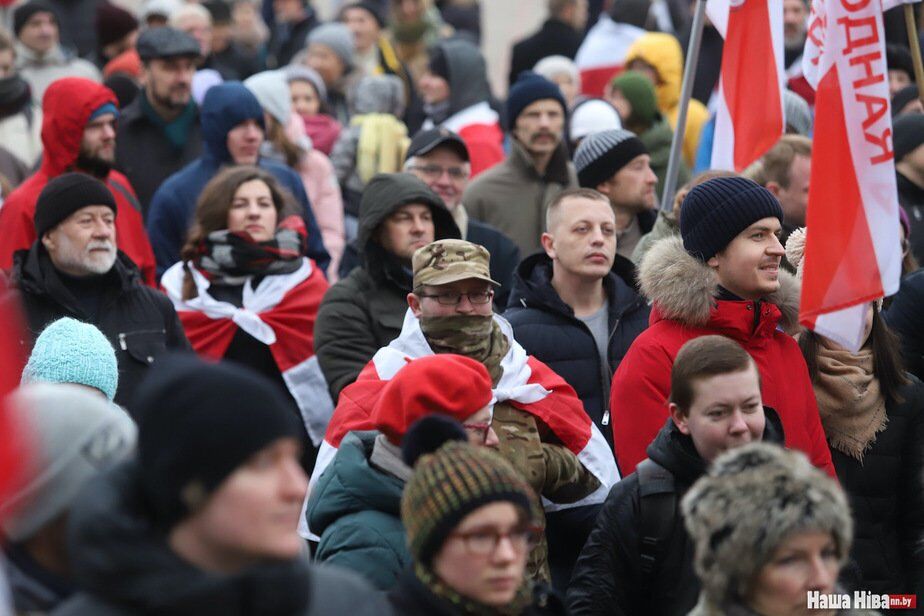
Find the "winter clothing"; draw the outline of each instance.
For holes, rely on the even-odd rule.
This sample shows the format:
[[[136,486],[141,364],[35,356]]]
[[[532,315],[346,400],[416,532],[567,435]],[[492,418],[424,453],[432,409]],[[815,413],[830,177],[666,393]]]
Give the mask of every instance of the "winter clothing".
[[[659,119],[647,130],[638,137],[649,153],[649,165],[657,178],[657,190],[659,199],[665,185],[671,145],[673,138],[673,131],[667,121],[659,115]],[[680,160],[676,182],[676,186],[683,186],[692,178],[687,164]]]
[[[433,242],[415,252],[412,261],[414,288],[425,286],[439,286],[467,279],[477,279],[495,286],[500,284],[489,277],[489,252],[483,247],[463,240],[453,239],[442,239]]]
[[[712,465],[707,476],[696,483],[683,498],[682,507],[685,526],[695,546],[694,565],[703,588],[696,614],[726,613],[723,607],[749,595],[761,569],[771,558],[776,548],[794,533],[810,530],[830,533],[835,541],[837,558],[843,566],[851,546],[853,526],[845,495],[836,482],[813,467],[804,454],[761,443],[752,443],[722,454]]]
[[[66,601],[75,590],[72,582],[43,568],[21,544],[8,542],[4,547],[4,571],[7,587],[5,608],[11,597],[15,614],[47,614]]]
[[[900,172],[896,172],[896,180],[899,203],[907,214],[910,221],[911,229],[910,238],[911,250],[915,258],[919,263],[924,261],[924,187],[919,186]]]
[[[109,2],[103,2],[97,5],[95,19],[97,35],[97,49],[99,53],[108,45],[119,41],[132,32],[138,30],[139,24],[133,14]]]
[[[356,245],[363,258],[363,267],[356,268],[327,292],[319,310],[315,330],[315,350],[332,397],[336,401],[342,388],[354,381],[361,370],[377,350],[399,335],[407,306],[406,296],[412,289],[411,271],[398,258],[384,250],[375,238],[376,232],[383,221],[402,205],[409,203],[422,203],[430,206],[435,226],[435,239],[459,238],[459,231],[442,202],[424,183],[409,174],[382,174],[368,184],[364,192],[359,217],[359,230]]]
[[[577,187],[577,177],[574,168],[568,159],[567,148],[564,141],[557,147],[543,175],[539,175],[528,152],[518,141],[512,139],[510,154],[508,158],[470,183],[463,196],[463,205],[473,218],[488,223],[511,239],[523,254],[530,254],[540,249],[540,237],[545,228],[545,214],[548,203],[558,194],[564,190]]]
[[[21,383],[26,384],[37,382],[64,383],[74,383],[93,388],[101,392],[112,402],[115,395],[118,383],[118,367],[113,347],[103,334],[93,325],[65,317],[52,323],[44,329],[37,339],[22,374]]]
[[[604,130],[617,130],[622,128],[622,123],[618,113],[612,105],[603,99],[597,98],[587,98],[575,105],[570,114],[569,131],[569,137],[573,143],[583,139],[592,133]]]
[[[648,153],[642,142],[630,130],[616,129],[593,133],[583,140],[575,153],[574,164],[581,187],[595,189],[600,184],[607,181],[636,157]]]
[[[55,8],[49,3],[44,0],[31,0],[16,8],[13,14],[13,32],[16,37],[19,37],[20,32],[31,17],[39,13],[46,12],[51,13],[57,19]]]
[[[540,100],[551,99],[561,104],[563,116],[567,116],[568,107],[558,85],[548,79],[531,71],[527,71],[520,76],[509,91],[506,103],[506,114],[507,124],[509,128],[515,127],[517,119],[524,109],[533,103]]]
[[[11,399],[13,404],[9,406],[18,421],[29,427],[31,468],[35,473],[3,502],[3,534],[11,541],[20,542],[30,539],[46,525],[68,510],[82,487],[99,473],[127,458],[134,450],[137,432],[134,422],[124,410],[92,393],[72,385],[56,383],[37,383],[17,390]]]
[[[898,293],[893,296],[892,302],[885,313],[885,318],[889,326],[898,336],[901,342],[904,364],[907,370],[920,379],[924,378],[924,323],[919,317],[920,307],[924,301],[924,271],[920,270],[907,276],[902,280]]]
[[[536,33],[515,43],[512,48],[510,69],[508,77],[508,84],[512,86],[523,71],[534,70],[535,65],[544,58],[554,55],[558,55],[573,59],[581,45],[582,33],[563,21],[551,17],[544,22]]]
[[[159,59],[181,57],[197,58],[201,53],[201,48],[192,36],[173,27],[166,26],[164,27],[147,29],[139,35],[136,44],[137,53],[142,62],[147,62],[153,59]]]
[[[29,169],[35,164],[42,151],[41,133],[42,119],[42,112],[40,107],[33,99],[30,86],[19,74],[0,78],[0,143],[13,154]]]
[[[643,260],[639,273],[642,293],[653,304],[649,328],[636,339],[614,375],[610,400],[615,448],[622,473],[632,472],[667,415],[666,402],[669,393],[671,365],[680,347],[690,339],[707,334],[721,334],[743,345],[755,361],[761,374],[764,403],[776,409],[783,423],[787,446],[808,453],[815,465],[833,475],[833,469],[804,360],[794,340],[785,333],[797,327],[798,286],[790,275],[780,272],[781,289],[759,302],[718,298],[719,288],[716,272],[684,250],[681,238],[668,238],[654,245]]]
[[[306,40],[309,34],[320,24],[315,11],[310,5],[305,5],[306,15],[301,21],[294,23],[277,22],[272,26],[270,39],[267,44],[267,67],[272,68],[280,68],[291,63],[294,56],[306,46]]]
[[[677,39],[672,35],[659,32],[649,32],[639,37],[628,49],[625,59],[626,66],[636,59],[642,60],[654,67],[661,81],[656,87],[659,110],[667,117],[673,130],[677,130],[677,122],[679,110],[679,102],[683,68],[683,55]],[[683,146],[683,158],[688,167],[693,167],[703,125],[709,120],[709,113],[704,105],[697,100],[691,99],[687,114]]]
[[[240,83],[231,82],[211,87],[201,107],[201,121],[204,150],[200,157],[169,177],[155,192],[148,212],[147,227],[160,273],[179,260],[179,253],[194,215],[196,201],[204,187],[222,167],[233,162],[227,147],[227,133],[242,122],[252,118],[263,124],[263,111],[255,96]],[[275,162],[261,159],[256,164],[273,174],[282,186],[292,194],[300,206],[308,233],[308,254],[323,271],[327,268],[330,259],[323,246],[320,234],[301,180],[294,171]]]
[[[515,338],[528,352],[548,365],[574,388],[586,411],[612,445],[609,404],[609,381],[635,338],[648,327],[649,308],[634,288],[634,267],[622,257],[617,256],[611,273],[603,279],[607,300],[608,357],[606,365],[601,365],[600,353],[587,325],[575,316],[571,307],[564,303],[552,286],[552,261],[545,253],[537,253],[525,259],[517,269],[508,309],[505,314],[514,330]]]
[[[687,193],[681,206],[680,227],[684,248],[691,255],[705,262],[722,250],[740,233],[759,220],[772,217],[783,223],[783,212],[778,200],[765,188],[753,181],[739,176],[714,178],[696,186]]]
[[[0,211],[0,226],[4,231],[0,236],[0,268],[9,270],[13,262],[13,252],[27,248],[37,239],[34,220],[37,199],[49,180],[75,168],[85,125],[93,112],[106,103],[116,103],[115,95],[105,87],[85,79],[68,78],[57,81],[49,90],[45,98],[42,137],[44,152],[40,169],[6,198]],[[104,181],[115,200],[118,212],[115,223],[117,245],[139,268],[146,283],[154,284],[154,257],[144,229],[139,205],[131,184],[121,173],[114,170],[109,172]]]
[[[355,45],[351,31],[345,24],[338,22],[329,22],[312,29],[306,41],[306,46],[317,44],[325,46],[333,52],[343,64],[347,72],[353,67],[354,59]]]
[[[101,82],[101,74],[98,68],[88,61],[74,56],[71,52],[60,45],[55,46],[46,54],[40,55],[16,41],[15,45],[17,71],[29,84],[34,101],[39,102],[45,107],[45,96],[46,91],[52,83],[66,77],[73,77],[82,78],[97,82]]]
[[[924,143],[924,117],[920,114],[907,114],[895,120],[895,127],[894,152],[896,162],[899,162],[908,154]]]
[[[153,515],[143,497],[141,473],[137,463],[130,462],[101,477],[90,486],[72,510],[70,547],[77,583],[83,592],[70,600],[56,612],[56,616],[119,616],[151,612],[210,616],[272,614],[279,615],[330,616],[337,614],[376,616],[390,614],[389,609],[364,580],[337,569],[313,566],[301,559],[259,564],[237,575],[219,575],[196,568],[174,553],[154,525]]]
[[[637,268],[640,265],[648,251],[660,240],[669,237],[679,236],[679,226],[672,214],[663,211],[659,211],[651,230],[642,237],[634,249],[630,259]]]
[[[41,237],[47,232],[84,207],[95,206],[105,206],[110,208],[115,216],[118,212],[116,202],[111,192],[102,182],[84,173],[69,172],[52,179],[41,191],[35,206],[34,221],[36,237]]]
[[[445,58],[450,94],[445,112],[437,114],[431,110],[423,128],[444,127],[458,134],[466,144],[471,159],[471,177],[475,176],[504,160],[504,154],[502,146],[503,135],[497,113],[490,108],[491,91],[488,83],[485,60],[476,46],[467,41],[455,39],[439,42],[434,53]]]
[[[672,483],[669,492],[673,495],[674,505],[664,537],[651,537],[660,541],[656,551],[644,548],[642,541],[646,534],[660,530],[649,520],[642,517],[659,515],[654,502],[649,500],[649,479],[643,488],[638,471],[631,474],[614,486],[607,498],[575,567],[568,593],[568,606],[574,616],[650,614],[686,614],[695,605],[701,587],[693,571],[693,545],[684,528],[678,505],[681,498],[706,471],[707,463],[698,453],[690,436],[681,433],[669,418],[646,450],[648,459],[666,472]],[[774,409],[763,407],[766,418],[763,441],[779,444],[783,441],[782,425]],[[643,555],[657,556],[657,563],[643,566]]]
[[[115,349],[119,367],[119,385],[115,398],[116,403],[124,405],[131,400],[136,388],[151,366],[168,349],[187,350],[189,346],[175,312],[168,299],[159,292],[143,285],[136,267],[121,250],[112,269],[104,275],[75,279],[57,271],[41,243],[36,241],[30,250],[17,252],[10,282],[19,291],[9,297],[21,300],[28,324],[30,340],[24,343],[31,348],[32,342],[50,323],[66,315],[92,324],[101,330]]]
[[[793,129],[796,133],[807,137],[811,137],[813,129],[813,119],[810,107],[803,97],[788,89],[783,90],[784,111],[787,127]]]

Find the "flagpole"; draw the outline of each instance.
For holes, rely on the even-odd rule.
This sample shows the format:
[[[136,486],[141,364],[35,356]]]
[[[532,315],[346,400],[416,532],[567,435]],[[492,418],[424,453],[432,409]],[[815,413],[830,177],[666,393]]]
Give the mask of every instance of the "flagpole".
[[[706,0],[697,0],[685,62],[678,117],[672,141],[665,183],[662,190],[661,211],[671,211],[673,207],[673,199],[676,188],[676,182],[679,169],[681,151],[684,140],[687,113],[692,92],[696,66],[698,62],[705,18]]]
[[[919,99],[924,103],[924,66],[922,62],[920,44],[915,23],[913,8],[912,4],[904,4],[904,13],[913,63],[915,78],[918,87]]]

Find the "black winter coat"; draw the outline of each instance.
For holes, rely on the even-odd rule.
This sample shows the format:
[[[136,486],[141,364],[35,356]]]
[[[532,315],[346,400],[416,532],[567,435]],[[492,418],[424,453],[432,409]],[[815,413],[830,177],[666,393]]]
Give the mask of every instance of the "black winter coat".
[[[16,252],[10,284],[17,290],[12,295],[22,302],[31,340],[23,341],[30,349],[35,339],[48,324],[62,317],[70,317],[96,325],[108,339],[115,350],[119,372],[119,380],[115,402],[123,406],[130,404],[136,388],[158,357],[169,350],[192,350],[171,302],[164,294],[142,284],[140,273],[130,259],[120,251],[114,266],[105,276],[107,284],[97,317],[86,314],[80,304],[62,282],[40,241],[36,241],[30,250]]]
[[[841,485],[848,495],[855,524],[854,539],[851,555],[863,576],[857,587],[878,594],[916,594],[924,597],[924,383],[914,378],[912,383],[900,389],[903,403],[886,405],[888,423],[866,452],[862,463],[831,446],[832,460]]]
[[[911,250],[918,263],[924,263],[924,187],[918,186],[913,182],[897,171],[896,180],[899,203],[905,210],[908,216],[910,224],[910,236]]]
[[[536,63],[546,57],[554,55],[561,55],[571,59],[575,57],[583,38],[583,34],[566,23],[556,19],[550,18],[544,22],[539,30],[534,34],[514,44],[512,52],[510,72],[508,77],[509,85],[513,85],[522,71],[532,71]]]
[[[697,479],[705,473],[707,464],[697,452],[690,437],[681,433],[670,418],[646,450],[648,457],[673,475],[678,509],[670,536],[647,586],[642,575],[641,552],[640,487],[637,473],[632,473],[613,486],[598,516],[595,527],[587,541],[575,566],[567,597],[568,607],[572,616],[603,615],[610,616],[657,615],[684,616],[696,606],[701,586],[693,570],[694,549],[684,527],[679,511],[679,503],[683,495]],[[763,438],[764,442],[783,443],[783,430],[777,412],[764,406],[767,419]]]
[[[893,298],[891,303],[885,314],[885,318],[889,326],[899,337],[905,366],[908,371],[920,379],[924,380],[924,321],[921,317],[921,307],[924,303],[924,270],[920,270],[906,276],[902,281],[898,292]]]
[[[537,253],[523,260],[515,273],[513,288],[505,316],[513,327],[515,339],[532,355],[548,365],[575,389],[587,412],[612,446],[612,430],[608,419],[609,382],[635,338],[648,327],[650,308],[634,289],[634,266],[625,258],[617,256],[612,272],[603,280],[609,303],[609,353],[607,366],[600,366],[600,357],[593,337],[587,325],[575,317],[573,311],[559,296],[551,284],[552,261],[545,253]]]

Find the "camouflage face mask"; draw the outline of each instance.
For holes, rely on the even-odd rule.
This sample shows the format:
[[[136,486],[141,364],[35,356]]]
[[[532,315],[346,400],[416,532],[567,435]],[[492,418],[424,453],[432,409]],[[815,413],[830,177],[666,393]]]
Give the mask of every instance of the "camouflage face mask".
[[[424,317],[419,318],[422,331],[434,353],[452,353],[462,355],[480,362],[486,367],[496,386],[503,371],[499,364],[509,349],[509,343],[494,320],[492,315],[454,315],[456,316]]]

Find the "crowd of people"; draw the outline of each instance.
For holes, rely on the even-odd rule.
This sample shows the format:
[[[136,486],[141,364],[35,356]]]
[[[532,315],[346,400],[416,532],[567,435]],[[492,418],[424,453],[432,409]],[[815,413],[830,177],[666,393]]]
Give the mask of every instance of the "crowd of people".
[[[884,21],[904,259],[900,292],[866,305],[866,329],[858,352],[800,326],[798,316],[812,154],[814,93],[800,72],[809,8],[805,0],[784,0],[786,134],[740,174],[711,165],[722,38],[707,23],[685,126],[677,126],[692,3],[681,0],[547,0],[548,18],[533,35],[511,43],[508,90],[498,99],[489,81],[477,0],[342,0],[326,23],[308,0],[146,0],[134,11],[105,0],[20,0],[0,13],[0,316],[20,330],[2,344],[24,352],[19,385],[2,402],[11,427],[0,444],[23,449],[10,489],[0,495],[0,614],[395,615],[873,614],[863,606],[812,611],[811,596],[924,595],[924,322],[918,314],[924,295],[924,121],[906,32],[890,11]],[[676,194],[664,195],[672,143],[681,145]]]

